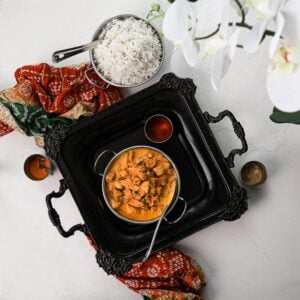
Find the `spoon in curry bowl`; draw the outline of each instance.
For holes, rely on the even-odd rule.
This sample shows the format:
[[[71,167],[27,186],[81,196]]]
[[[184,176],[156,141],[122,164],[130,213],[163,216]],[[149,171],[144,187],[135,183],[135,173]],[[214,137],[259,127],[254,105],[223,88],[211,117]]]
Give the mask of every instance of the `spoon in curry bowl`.
[[[153,234],[151,242],[145,255],[142,261],[144,263],[149,257],[152,251],[156,238],[157,235],[160,227],[160,225],[165,216],[165,214],[169,206],[170,205],[167,205],[162,212],[162,213],[158,221]]]
[[[183,209],[179,216],[175,220],[171,221],[166,218],[166,213],[170,205],[170,204],[167,205],[162,212],[162,213],[159,219],[158,219],[156,227],[153,234],[151,242],[147,251],[142,261],[143,262],[145,262],[149,257],[152,251],[160,226],[163,219],[169,224],[174,224],[181,220],[181,219],[184,215],[187,209],[187,203],[184,198],[180,197],[179,198],[183,203]]]

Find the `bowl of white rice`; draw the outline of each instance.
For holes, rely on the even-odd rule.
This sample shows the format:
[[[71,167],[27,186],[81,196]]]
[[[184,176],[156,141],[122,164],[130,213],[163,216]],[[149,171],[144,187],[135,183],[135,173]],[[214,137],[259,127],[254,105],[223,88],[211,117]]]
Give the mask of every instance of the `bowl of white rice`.
[[[146,20],[130,14],[126,14],[113,17],[107,20],[100,25],[93,37],[93,41],[99,41],[96,47],[90,49],[90,58],[93,68],[100,78],[112,85],[120,87],[132,87],[144,84],[155,76],[159,70],[163,62],[164,56],[164,45],[163,40],[156,28]]]

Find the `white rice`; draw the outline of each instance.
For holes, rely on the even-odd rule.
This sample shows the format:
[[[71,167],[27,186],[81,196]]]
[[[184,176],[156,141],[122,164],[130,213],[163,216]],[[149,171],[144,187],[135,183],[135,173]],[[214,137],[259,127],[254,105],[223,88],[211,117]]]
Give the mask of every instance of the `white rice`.
[[[162,45],[157,33],[151,26],[144,21],[130,17],[123,20],[116,19],[109,23],[104,30],[104,36],[98,36],[101,41],[94,50],[94,57],[96,61],[98,69],[105,78],[117,84],[124,85],[134,85],[143,82],[152,76],[157,70],[160,64],[162,56]]]

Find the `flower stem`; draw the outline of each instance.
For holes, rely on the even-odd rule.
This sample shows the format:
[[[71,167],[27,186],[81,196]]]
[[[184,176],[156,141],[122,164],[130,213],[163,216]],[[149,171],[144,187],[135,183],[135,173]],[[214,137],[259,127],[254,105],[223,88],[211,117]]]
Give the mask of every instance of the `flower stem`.
[[[241,22],[238,24],[243,24],[244,26],[240,26],[243,27],[249,28],[245,26],[245,25],[248,25],[245,22],[245,12],[242,5],[239,0],[234,0],[234,1],[240,10],[241,14]],[[209,34],[205,36],[201,37],[195,38],[195,41],[200,40],[204,40],[214,36],[215,35],[219,32],[221,24],[218,24],[218,26],[216,30]],[[229,22],[229,26],[231,26],[234,24],[230,23]]]
[[[245,23],[245,17],[246,17],[244,9],[242,5],[239,0],[234,0],[234,1],[237,5],[240,10],[241,14],[241,23]]]
[[[200,40],[204,40],[214,36],[215,35],[219,32],[220,28],[220,25],[222,24],[218,24],[218,26],[216,30],[209,34],[205,36],[199,37],[197,37],[194,39],[195,41]]]
[[[216,30],[209,34],[205,36],[199,37],[197,37],[193,40],[197,41],[200,40],[204,40],[212,37],[218,33],[220,29],[221,24],[218,24],[218,26]],[[233,24],[235,23],[231,22],[227,24],[230,26],[234,26],[234,25],[238,27],[246,28],[246,29],[250,30],[254,27],[244,22],[240,22]],[[275,34],[275,32],[270,30],[265,30],[265,31],[262,38],[261,43],[265,38],[267,36],[274,36]]]
[[[163,19],[164,15],[165,14],[161,14],[154,16],[151,18],[147,18],[147,21],[150,22],[154,21],[154,20],[162,17]]]
[[[244,22],[240,22],[235,24],[235,25],[239,27],[245,28],[250,30],[254,27]],[[275,32],[270,30],[265,30],[265,31],[262,38],[261,42],[263,42],[263,40],[264,40],[266,36],[274,36],[275,34]],[[233,23],[229,23],[229,26],[233,26],[234,25]]]
[[[245,28],[250,30],[254,27],[244,22],[238,22],[234,24],[235,23],[231,22],[227,24],[229,25],[227,26],[232,26],[236,25],[234,26]]]

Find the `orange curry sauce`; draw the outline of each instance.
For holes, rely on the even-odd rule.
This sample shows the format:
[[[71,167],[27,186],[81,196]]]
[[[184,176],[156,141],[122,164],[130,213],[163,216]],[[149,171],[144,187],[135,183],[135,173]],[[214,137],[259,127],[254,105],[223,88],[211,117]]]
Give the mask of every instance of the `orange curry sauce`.
[[[173,199],[177,183],[177,178],[176,173],[171,163],[160,152],[144,147],[140,147],[128,150],[115,159],[109,169],[105,178],[105,192],[108,200],[112,208],[116,210],[119,214],[129,219],[139,221],[147,221],[158,218],[164,209]]]

